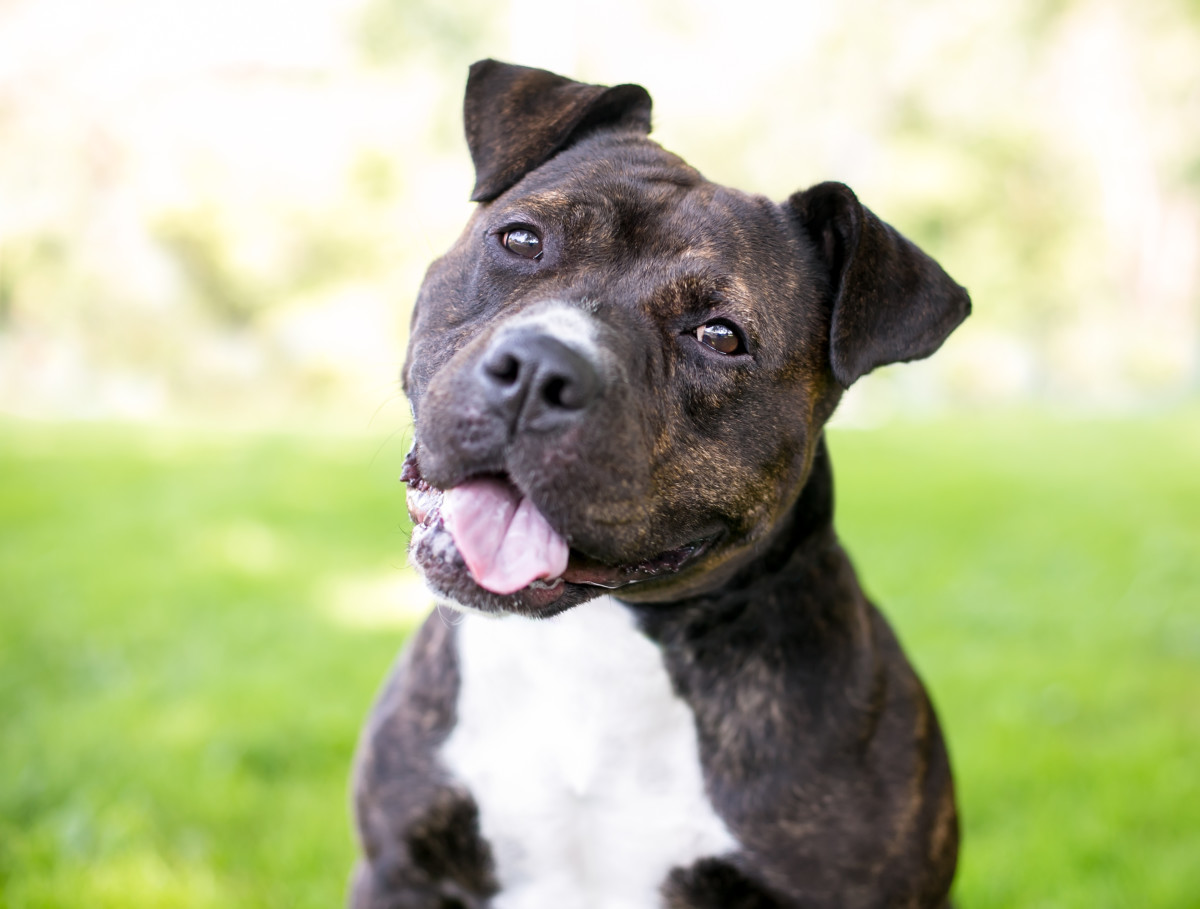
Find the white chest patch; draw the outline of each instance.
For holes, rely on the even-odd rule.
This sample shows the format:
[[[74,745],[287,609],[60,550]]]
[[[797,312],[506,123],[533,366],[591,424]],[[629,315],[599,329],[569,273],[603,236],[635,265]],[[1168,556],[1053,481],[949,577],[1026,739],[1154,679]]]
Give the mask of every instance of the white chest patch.
[[[651,909],[661,904],[659,889],[672,867],[737,849],[736,842],[705,796],[692,712],[673,692],[657,647],[638,631],[627,609],[605,597],[546,621],[466,615],[458,631],[460,682],[457,725],[443,747],[442,758],[450,772],[470,789],[479,807],[483,835],[491,845],[501,892],[493,902],[496,909]]]

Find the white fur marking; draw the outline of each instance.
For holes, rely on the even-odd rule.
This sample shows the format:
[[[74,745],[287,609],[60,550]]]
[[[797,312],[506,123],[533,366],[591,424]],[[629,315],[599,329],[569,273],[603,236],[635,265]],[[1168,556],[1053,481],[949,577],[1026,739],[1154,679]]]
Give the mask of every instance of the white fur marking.
[[[659,889],[672,867],[737,849],[737,842],[706,800],[692,712],[673,692],[658,648],[638,631],[627,609],[604,597],[548,621],[467,615],[458,630],[460,684],[457,725],[443,747],[442,759],[453,775],[470,789],[479,806],[483,836],[490,842],[502,892],[492,901],[496,909],[649,909],[661,904]]]
[[[560,341],[583,352],[595,355],[597,351],[596,332],[596,324],[592,317],[579,309],[557,301],[552,301],[533,308],[516,316],[507,323],[502,330],[513,328],[534,328],[554,337]]]

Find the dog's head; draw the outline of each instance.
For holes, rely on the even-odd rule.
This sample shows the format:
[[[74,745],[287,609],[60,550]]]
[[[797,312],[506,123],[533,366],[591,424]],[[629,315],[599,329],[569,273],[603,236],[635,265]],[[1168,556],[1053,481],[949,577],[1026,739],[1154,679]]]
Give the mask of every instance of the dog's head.
[[[665,601],[715,588],[761,549],[801,494],[824,423],[846,387],[878,365],[930,355],[969,312],[968,295],[931,259],[860,204],[848,187],[828,182],[794,194],[782,205],[715,184],[649,139],[651,100],[640,86],[602,87],[488,60],[472,66],[466,92],[464,125],[477,176],[473,200],[480,203],[458,242],[429,268],[414,314],[404,382],[414,413],[416,438],[404,472],[414,524],[411,557],[435,591],[464,606],[489,611],[551,615],[611,588],[628,601]]]

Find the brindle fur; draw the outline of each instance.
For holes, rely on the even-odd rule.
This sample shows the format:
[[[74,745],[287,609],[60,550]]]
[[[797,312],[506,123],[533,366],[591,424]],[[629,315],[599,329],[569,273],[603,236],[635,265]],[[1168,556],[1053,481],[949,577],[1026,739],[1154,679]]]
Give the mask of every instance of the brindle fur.
[[[714,184],[648,139],[650,99],[638,86],[585,86],[542,71],[485,61],[473,66],[464,108],[480,203],[458,242],[430,267],[417,302],[404,378],[416,424],[414,455],[426,480],[443,490],[481,473],[506,472],[578,551],[607,564],[633,563],[704,537],[716,542],[683,570],[618,591],[662,653],[674,687],[695,715],[707,793],[742,849],[675,870],[663,884],[662,904],[671,907],[935,907],[943,905],[953,877],[958,841],[952,782],[943,740],[927,696],[882,616],[864,596],[833,530],[832,478],[821,430],[846,386],[878,365],[931,354],[970,310],[967,295],[932,260],[866,209],[841,184],[820,184],[779,204]],[[361,746],[355,798],[364,850],[350,902],[356,907],[483,907],[498,885],[473,801],[438,766],[436,752],[453,727],[458,680],[452,631],[434,617],[414,639],[378,704]],[[476,388],[475,367],[508,319],[552,299],[586,311],[604,351],[603,391],[587,415],[552,438],[517,431],[489,410]],[[716,313],[736,319],[748,334],[753,357],[726,361],[680,339]],[[521,597],[488,594],[460,576],[425,572],[441,593],[479,609],[544,614]],[[496,236],[513,223],[535,225],[546,243],[539,262],[506,255]],[[569,583],[551,612],[576,606],[603,591]]]

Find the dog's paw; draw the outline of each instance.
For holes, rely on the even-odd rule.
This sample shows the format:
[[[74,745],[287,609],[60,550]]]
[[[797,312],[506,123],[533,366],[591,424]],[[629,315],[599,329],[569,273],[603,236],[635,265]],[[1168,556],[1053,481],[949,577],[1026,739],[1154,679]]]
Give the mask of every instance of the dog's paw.
[[[687,868],[674,868],[663,888],[664,904],[671,909],[781,909],[782,904],[760,885],[752,881],[730,863],[722,859],[708,858],[699,861]]]

